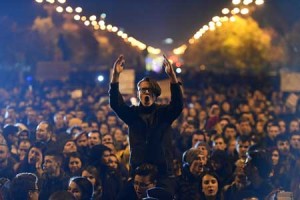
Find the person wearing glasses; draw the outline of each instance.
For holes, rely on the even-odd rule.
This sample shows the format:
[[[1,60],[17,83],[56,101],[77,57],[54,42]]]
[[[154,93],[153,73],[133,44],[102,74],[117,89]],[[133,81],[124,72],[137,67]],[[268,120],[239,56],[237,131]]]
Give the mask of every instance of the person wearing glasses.
[[[171,125],[176,118],[181,114],[183,107],[183,97],[179,81],[178,81],[174,70],[168,59],[164,56],[163,65],[170,81],[171,96],[171,100],[169,104],[161,105],[156,102],[161,93],[161,89],[158,83],[153,78],[146,77],[139,81],[137,85],[137,94],[139,101],[138,106],[130,106],[125,103],[119,90],[119,77],[124,68],[125,60],[124,56],[121,55],[114,63],[112,76],[109,93],[110,106],[118,116],[121,119],[128,125],[129,129],[130,159],[130,164],[131,170],[134,169],[144,163],[150,163],[156,166],[158,169],[160,177],[168,177],[172,169],[172,151],[171,140],[172,138]]]

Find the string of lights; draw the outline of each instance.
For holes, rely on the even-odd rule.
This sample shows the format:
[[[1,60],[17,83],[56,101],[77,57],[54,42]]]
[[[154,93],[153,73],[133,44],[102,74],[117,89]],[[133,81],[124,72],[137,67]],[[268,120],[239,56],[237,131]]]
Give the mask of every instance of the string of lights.
[[[118,27],[111,24],[106,24],[105,17],[106,19],[106,14],[102,13],[98,19],[96,15],[87,16],[83,14],[84,12],[82,7],[78,7],[74,8],[65,4],[67,4],[67,0],[36,0],[34,1],[40,4],[52,4],[55,8],[56,12],[61,14],[66,13],[73,15],[74,20],[82,22],[85,26],[92,26],[95,31],[99,30],[111,32],[115,34],[131,45],[131,46],[136,47],[141,50],[147,49],[148,53],[157,55],[161,53],[161,50],[146,44],[138,40],[124,31]],[[193,44],[197,42],[207,31],[214,31],[218,27],[222,26],[223,23],[235,21],[235,15],[246,15],[250,13],[250,8],[254,8],[252,7],[264,4],[264,0],[232,0],[233,7],[232,9],[226,8],[221,9],[222,16],[214,16],[211,21],[204,25],[189,39],[187,43],[172,50],[175,55],[180,55],[184,53],[188,46]]]

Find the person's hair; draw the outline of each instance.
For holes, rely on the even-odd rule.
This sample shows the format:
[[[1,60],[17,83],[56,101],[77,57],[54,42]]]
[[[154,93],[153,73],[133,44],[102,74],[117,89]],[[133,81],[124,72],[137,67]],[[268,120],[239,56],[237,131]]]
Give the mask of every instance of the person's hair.
[[[54,132],[54,129],[52,124],[50,122],[46,121],[42,121],[38,124],[47,124],[48,126],[47,127],[47,131],[52,133],[51,134],[55,133]]]
[[[76,199],[70,192],[63,190],[61,191],[57,191],[52,194],[49,198],[48,200],[76,200]]]
[[[60,165],[62,165],[63,157],[61,153],[55,150],[51,149],[51,150],[46,151],[44,157],[45,158],[47,156],[53,156],[56,162],[60,163]]]
[[[79,188],[81,192],[81,200],[88,200],[92,199],[93,195],[93,187],[92,183],[86,178],[84,177],[74,176],[76,177],[71,177],[69,181],[69,185],[72,182],[74,182]]]
[[[36,185],[37,185],[38,179],[36,175],[32,173],[18,173],[15,178],[12,179],[9,191],[11,199],[14,200],[22,200],[27,199],[30,191],[34,191],[37,190]]]
[[[235,130],[237,133],[237,129],[235,125],[231,123],[226,124],[223,128],[223,134],[224,134],[227,128],[231,128]]]
[[[137,83],[137,87],[139,87],[139,85],[143,82],[148,82],[150,85],[150,87],[156,97],[159,97],[161,94],[161,89],[158,83],[153,79],[149,77],[145,77]]]
[[[283,141],[288,141],[289,143],[289,136],[286,134],[278,134],[275,139],[276,144],[278,143],[276,142]]]
[[[89,131],[87,135],[89,136],[90,134],[94,133],[98,134],[101,141],[102,141],[102,136],[99,130],[92,130],[90,131]]]
[[[82,164],[83,167],[84,165],[84,160],[81,155],[80,153],[76,152],[73,152],[69,153],[65,159],[64,164],[64,170],[65,168],[66,172],[70,172],[69,165],[69,164],[71,157],[74,158],[79,158]]]
[[[196,130],[192,135],[192,139],[194,135],[202,135],[204,139],[203,141],[206,142],[206,139],[205,134],[203,130]]]
[[[89,173],[96,179],[95,188],[102,185],[100,174],[96,167],[89,165],[90,166],[86,166],[82,171],[87,171]]]
[[[238,142],[244,143],[247,142],[251,142],[251,137],[249,136],[243,135],[239,135],[241,136],[238,136],[236,140],[238,144]]]
[[[272,169],[272,164],[271,159],[267,151],[264,149],[259,148],[251,146],[248,151],[248,154],[250,158],[250,163],[257,168],[258,172],[259,176],[265,179],[268,178],[270,173]]]
[[[157,181],[158,171],[157,167],[151,164],[146,163],[144,164],[143,164],[139,166],[135,169],[134,176],[138,175],[141,176],[149,176],[151,182],[153,182],[153,183]]]
[[[202,198],[199,199],[206,199],[204,194],[202,190],[203,189],[202,185],[202,181],[204,177],[204,176],[209,175],[213,177],[217,180],[218,184],[218,190],[216,196],[217,198],[215,199],[220,199],[221,188],[220,179],[216,173],[214,171],[210,170],[205,170],[202,174],[201,172],[200,181],[200,188],[201,194],[200,194]]]

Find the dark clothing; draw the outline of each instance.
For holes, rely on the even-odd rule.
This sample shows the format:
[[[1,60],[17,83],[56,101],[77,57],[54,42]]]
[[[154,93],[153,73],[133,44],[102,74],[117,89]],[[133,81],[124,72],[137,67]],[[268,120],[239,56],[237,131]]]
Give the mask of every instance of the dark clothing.
[[[183,169],[183,173],[181,176],[177,177],[177,184],[175,190],[176,190],[176,194],[175,195],[177,200],[199,200],[200,198],[200,190],[199,192],[200,184],[200,177],[195,176],[189,172],[189,166],[184,166]]]
[[[8,158],[7,162],[7,166],[2,168],[0,168],[0,177],[3,178],[7,178],[11,180],[15,177],[16,173],[14,172],[14,168],[13,168],[16,162],[13,158],[9,157],[11,158]]]
[[[154,104],[149,107],[145,107],[141,104],[138,106],[130,106],[126,105],[119,91],[119,83],[112,83],[109,90],[110,100],[110,106],[116,113],[129,127],[129,137],[131,153],[130,162],[132,169],[134,169],[143,163],[150,163],[156,165],[161,174],[166,174],[170,170],[171,172],[172,154],[172,138],[171,125],[174,120],[180,115],[183,108],[183,98],[181,89],[179,83],[175,84],[171,84],[171,102],[167,105],[162,105]]]
[[[135,191],[133,184],[133,181],[131,180],[129,181],[125,184],[123,188],[118,195],[117,200],[138,200],[138,198]]]
[[[56,177],[49,177],[48,175],[44,174],[39,180],[39,185],[40,191],[39,200],[48,200],[51,195],[52,194],[57,191],[63,190],[67,190],[69,177],[65,177],[67,176],[61,174],[60,176]]]

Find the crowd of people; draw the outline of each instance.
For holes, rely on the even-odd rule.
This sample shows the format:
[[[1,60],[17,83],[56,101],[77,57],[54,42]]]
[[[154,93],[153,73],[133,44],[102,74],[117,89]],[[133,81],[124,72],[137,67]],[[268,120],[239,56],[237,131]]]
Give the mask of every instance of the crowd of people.
[[[130,109],[118,107],[118,102],[111,106],[112,96],[118,96],[117,86],[112,83],[110,93],[108,87],[84,87],[82,97],[72,98],[70,94],[73,88],[65,84],[59,85],[42,85],[38,88],[18,87],[8,90],[2,88],[0,101],[1,109],[0,121],[2,129],[0,137],[0,172],[1,200],[29,199],[54,200],[61,199],[94,200],[133,199],[201,199],[241,200],[249,198],[264,199],[282,195],[293,195],[294,199],[300,199],[300,123],[299,110],[293,111],[286,104],[286,94],[277,90],[268,90],[240,85],[222,85],[217,82],[202,85],[200,89],[196,87],[186,88],[184,76],[182,87],[172,76],[172,72],[166,71],[171,80],[171,90],[178,96],[171,99],[170,105],[179,105],[179,108],[163,108],[157,120],[158,130],[150,126],[144,126]],[[148,124],[147,116],[152,114],[147,108],[147,104],[168,105],[169,99],[160,98],[153,85],[145,85],[142,80],[138,85],[140,100],[145,107],[141,112],[147,112],[142,117]],[[131,105],[133,95],[123,95],[122,104]],[[163,143],[165,134],[169,137],[171,143]],[[181,98],[178,92],[180,87],[185,91]],[[171,123],[170,129],[165,129],[165,122]],[[123,66],[123,58],[119,58],[119,67]],[[145,136],[143,144],[140,134]],[[149,83],[153,84],[150,79],[145,79]]]

